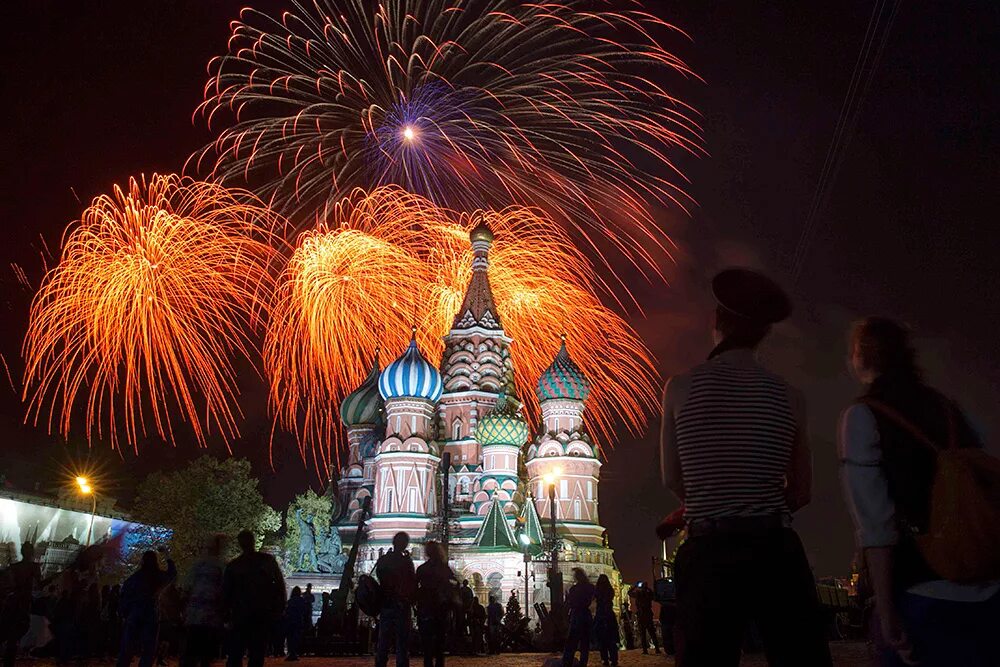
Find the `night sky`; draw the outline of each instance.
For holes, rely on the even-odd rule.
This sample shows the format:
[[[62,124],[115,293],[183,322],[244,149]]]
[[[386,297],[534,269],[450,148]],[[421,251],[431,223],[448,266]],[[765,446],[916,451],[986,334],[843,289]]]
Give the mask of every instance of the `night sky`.
[[[795,518],[818,575],[846,574],[853,551],[851,529],[839,490],[834,440],[838,413],[859,391],[845,370],[845,332],[852,319],[874,313],[898,317],[915,327],[930,381],[954,395],[989,435],[1000,431],[996,389],[1000,375],[996,328],[1000,320],[995,254],[1000,245],[998,170],[1000,87],[1000,7],[993,2],[903,3],[813,241],[800,279],[792,284],[792,260],[872,9],[872,2],[801,3],[687,1],[646,3],[692,36],[667,43],[705,80],[663,82],[701,112],[708,158],[682,161],[699,207],[690,216],[665,210],[661,217],[680,247],[669,288],[635,281],[634,290],[646,313],[632,318],[666,375],[700,361],[710,349],[711,302],[706,283],[715,270],[728,264],[758,265],[790,287],[798,310],[763,349],[764,360],[807,393],[815,464],[814,502]],[[135,174],[177,171],[191,152],[211,139],[200,120],[192,125],[210,56],[224,52],[229,22],[247,0],[73,3],[33,0],[6,9],[0,111],[3,115],[0,292],[4,311],[0,349],[13,381],[0,368],[0,467],[11,487],[54,491],[62,469],[89,458],[103,463],[108,487],[126,504],[137,480],[151,469],[180,466],[197,453],[193,444],[144,443],[142,456],[110,454],[100,442],[89,454],[83,441],[64,442],[22,422],[20,349],[32,292],[18,280],[12,262],[23,268],[33,290],[42,276],[43,241],[56,254],[62,232],[92,198]],[[601,512],[626,578],[648,578],[650,557],[658,552],[652,526],[677,503],[659,484],[655,418],[642,440],[623,436],[602,471]],[[270,429],[264,383],[247,367],[241,404],[247,416],[233,452],[253,460],[269,501],[279,506],[316,479],[303,467],[291,442],[279,435],[272,471],[266,457]],[[288,2],[253,2],[273,14],[287,7]],[[209,451],[222,456],[226,451],[217,441]]]

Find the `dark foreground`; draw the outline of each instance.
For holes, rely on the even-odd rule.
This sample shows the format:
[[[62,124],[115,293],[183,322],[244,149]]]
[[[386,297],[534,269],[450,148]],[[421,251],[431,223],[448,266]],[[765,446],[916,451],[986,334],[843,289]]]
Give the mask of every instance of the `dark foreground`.
[[[540,667],[549,654],[511,654],[505,653],[495,656],[479,657],[456,656],[447,658],[446,664],[452,667]],[[293,664],[299,667],[371,667],[374,663],[372,656],[355,657],[303,657],[296,663],[288,663],[281,659],[267,659],[266,667],[276,667]],[[867,667],[872,664],[866,645],[861,642],[832,642],[831,646],[835,667]],[[674,659],[652,654],[643,656],[639,650],[620,652],[620,667],[673,667]],[[745,656],[741,667],[763,667],[767,664],[763,655]],[[23,660],[17,664],[47,667],[55,663],[42,660]],[[592,654],[587,667],[601,667],[599,656]],[[410,660],[411,667],[420,667],[422,660],[418,655]],[[93,664],[103,665],[114,664],[110,662],[98,662]],[[223,667],[223,661],[217,661],[217,667]],[[396,664],[390,655],[390,666]],[[171,661],[171,667],[175,667],[176,663]]]

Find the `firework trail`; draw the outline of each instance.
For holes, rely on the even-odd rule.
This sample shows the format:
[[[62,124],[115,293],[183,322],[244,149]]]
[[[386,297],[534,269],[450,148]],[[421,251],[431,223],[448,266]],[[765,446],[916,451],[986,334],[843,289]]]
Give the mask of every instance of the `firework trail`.
[[[281,222],[265,207],[251,203],[251,194],[171,175],[154,175],[148,179],[131,179],[126,189],[116,186],[112,194],[97,197],[64,237],[61,261],[46,277],[33,302],[23,351],[26,364],[24,397],[28,405],[28,419],[43,420],[68,437],[73,416],[82,409],[88,440],[107,438],[116,449],[123,440],[138,451],[138,443],[152,428],[163,440],[173,440],[172,409],[177,409],[201,446],[209,432],[217,432],[228,442],[237,435],[236,380],[231,357],[253,358],[255,351],[250,335],[260,327],[272,285],[271,266],[278,256],[273,231]]]
[[[657,378],[649,352],[621,316],[601,304],[587,278],[594,271],[582,252],[574,248],[561,228],[536,210],[517,207],[458,215],[395,187],[382,187],[369,194],[359,191],[335,206],[329,225],[303,234],[291,262],[279,281],[264,349],[265,368],[271,379],[271,401],[280,425],[294,431],[305,458],[311,458],[319,470],[327,470],[341,441],[337,405],[364,380],[376,348],[399,350],[406,346],[412,324],[417,323],[420,348],[432,359],[440,358],[446,334],[462,301],[471,273],[472,258],[467,231],[480,219],[490,225],[496,237],[490,256],[491,283],[502,324],[515,343],[511,348],[520,395],[527,399],[530,412],[537,415],[533,386],[556,352],[561,332],[569,332],[573,357],[595,385],[588,404],[589,424],[600,442],[611,443],[613,423],[621,420],[634,430],[641,429],[656,400]]]
[[[696,113],[657,82],[694,75],[683,62],[660,45],[660,38],[685,34],[634,4],[626,11],[613,10],[602,0],[519,2],[511,0],[315,0],[311,3],[293,2],[293,10],[278,18],[247,8],[233,25],[227,54],[212,60],[200,113],[211,127],[221,128],[217,140],[191,157],[189,164],[229,183],[247,183],[299,225],[326,220],[336,202],[354,188],[394,184],[449,208],[467,211],[518,204],[542,207],[612,275],[614,257],[625,257],[648,275],[659,273],[664,253],[670,253],[670,241],[655,220],[649,203],[686,207],[692,202],[682,189],[686,180],[674,161],[675,153],[702,153]]]

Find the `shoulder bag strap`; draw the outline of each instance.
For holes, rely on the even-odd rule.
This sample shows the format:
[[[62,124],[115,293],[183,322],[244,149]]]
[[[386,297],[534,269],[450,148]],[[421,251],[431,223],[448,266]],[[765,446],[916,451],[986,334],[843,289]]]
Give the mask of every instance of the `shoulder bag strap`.
[[[859,400],[861,403],[882,414],[912,435],[917,441],[931,449],[936,454],[941,448],[933,441],[915,424],[896,409],[876,399],[866,397]],[[949,438],[953,441],[957,438],[953,432]],[[952,424],[951,431],[955,431],[955,427]],[[955,446],[952,441],[948,446]],[[953,416],[949,419],[954,422]]]

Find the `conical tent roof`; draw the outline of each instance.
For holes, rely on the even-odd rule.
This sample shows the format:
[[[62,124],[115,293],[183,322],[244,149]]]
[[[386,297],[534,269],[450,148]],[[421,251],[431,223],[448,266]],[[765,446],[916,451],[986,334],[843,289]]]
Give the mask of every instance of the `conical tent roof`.
[[[500,547],[517,550],[516,540],[506,518],[498,498],[494,495],[490,508],[477,533],[475,540],[476,547],[495,548]]]
[[[526,534],[530,541],[528,548],[529,552],[536,555],[543,550],[544,534],[540,518],[536,510],[534,499],[529,496],[525,501],[520,516],[522,527],[522,534]]]

